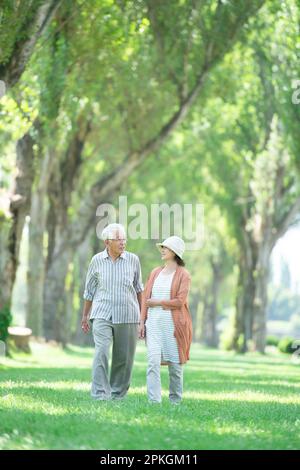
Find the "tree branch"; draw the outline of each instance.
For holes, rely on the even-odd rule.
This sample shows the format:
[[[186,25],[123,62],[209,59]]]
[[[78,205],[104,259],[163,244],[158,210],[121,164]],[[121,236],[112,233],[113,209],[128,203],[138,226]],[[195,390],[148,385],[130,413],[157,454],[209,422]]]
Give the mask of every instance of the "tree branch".
[[[274,236],[277,240],[284,235],[290,226],[295,222],[297,218],[300,214],[300,198],[299,196],[291,206],[287,213],[284,214],[281,219],[277,222],[276,227],[276,232]]]
[[[0,76],[5,83],[7,89],[11,87],[17,83],[25,69],[26,66],[32,54],[37,41],[50,22],[62,0],[48,0],[42,2],[35,12],[33,17],[27,27],[25,40],[23,34],[21,39],[15,42],[10,58],[8,62],[0,65]]]
[[[78,216],[70,226],[70,232],[65,243],[75,248],[83,241],[95,220],[95,213],[99,204],[108,199],[112,199],[114,195],[128,177],[149,155],[157,150],[166,140],[175,128],[180,125],[198,97],[203,87],[205,81],[211,69],[226,53],[236,38],[238,32],[250,15],[259,9],[265,0],[259,0],[255,2],[247,2],[246,6],[241,3],[244,9],[239,16],[235,17],[228,26],[229,41],[220,51],[216,51],[216,55],[211,54],[207,56],[207,51],[205,51],[205,60],[192,89],[183,101],[179,104],[179,108],[155,136],[151,139],[140,149],[132,152],[127,155],[119,166],[103,177],[92,186],[83,200],[78,212]],[[216,41],[217,37],[213,37],[211,41]],[[63,245],[57,255],[64,249]]]

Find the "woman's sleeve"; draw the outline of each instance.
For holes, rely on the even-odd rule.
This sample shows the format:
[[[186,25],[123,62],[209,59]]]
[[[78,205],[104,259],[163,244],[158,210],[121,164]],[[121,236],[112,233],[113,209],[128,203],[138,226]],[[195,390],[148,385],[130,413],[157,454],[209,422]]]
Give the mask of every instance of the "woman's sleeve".
[[[162,299],[161,304],[164,310],[180,309],[187,301],[187,300],[190,288],[191,281],[191,277],[189,274],[184,276],[180,282],[179,288],[177,293],[175,297],[169,300],[163,300]]]
[[[155,271],[155,268],[150,274],[146,282],[144,290],[142,294],[141,313],[140,319],[144,321],[145,321],[147,317],[148,307],[146,306],[146,302],[150,293],[149,291],[149,287]]]
[[[96,268],[94,259],[92,259],[89,266],[86,278],[85,287],[83,297],[86,300],[92,301],[94,297],[96,290],[98,282],[98,277],[97,273],[95,269]]]

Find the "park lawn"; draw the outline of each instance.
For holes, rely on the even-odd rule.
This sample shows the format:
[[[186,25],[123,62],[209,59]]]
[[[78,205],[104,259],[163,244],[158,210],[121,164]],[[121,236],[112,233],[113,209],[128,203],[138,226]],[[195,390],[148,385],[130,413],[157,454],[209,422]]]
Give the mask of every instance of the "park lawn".
[[[146,346],[140,341],[137,351],[132,383],[129,393],[124,401],[108,402],[91,401],[89,394],[92,357],[93,350],[70,346],[65,352],[57,347],[36,343],[32,344],[32,355],[18,354],[12,359],[0,357],[0,449],[196,449],[300,449],[300,365],[292,364],[289,356],[274,353],[263,356],[249,353],[243,356],[225,352],[203,349],[194,344],[191,353],[191,358],[184,371],[184,399],[180,407],[168,404],[167,386],[168,382],[166,366],[162,370],[162,379],[164,391],[162,405],[152,405],[147,402],[145,382],[146,364]]]

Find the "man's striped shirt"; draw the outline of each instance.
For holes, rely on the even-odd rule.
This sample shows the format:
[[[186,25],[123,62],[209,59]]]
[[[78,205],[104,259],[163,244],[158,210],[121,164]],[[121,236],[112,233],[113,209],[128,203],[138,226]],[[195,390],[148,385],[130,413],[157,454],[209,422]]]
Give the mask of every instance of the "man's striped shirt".
[[[110,320],[114,323],[138,323],[140,315],[139,304],[137,298],[137,294],[143,291],[141,268],[139,258],[135,254],[125,251],[113,262],[106,249],[95,255],[91,261],[88,269],[83,299],[93,301],[90,317],[90,319],[101,318],[106,320]]]

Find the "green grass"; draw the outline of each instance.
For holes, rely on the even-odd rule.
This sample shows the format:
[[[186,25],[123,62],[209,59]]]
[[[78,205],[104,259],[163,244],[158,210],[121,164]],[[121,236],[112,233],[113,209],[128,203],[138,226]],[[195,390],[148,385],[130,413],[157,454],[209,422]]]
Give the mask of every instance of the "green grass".
[[[83,349],[73,346],[64,352],[58,348],[39,344],[32,344],[33,355],[15,355],[13,359],[0,358],[0,449],[9,449],[214,449],[300,449],[300,366],[291,363],[290,356],[277,354],[263,356],[248,354],[244,356],[202,349],[196,345],[192,347],[191,359],[184,369],[184,400],[180,406],[173,406],[168,403],[167,387],[168,383],[167,368],[162,368],[163,396],[163,405],[151,405],[147,402],[145,382],[146,365],[144,344],[140,343],[137,351],[132,386],[125,400],[121,402],[93,402],[89,395],[92,355],[92,349]]]

